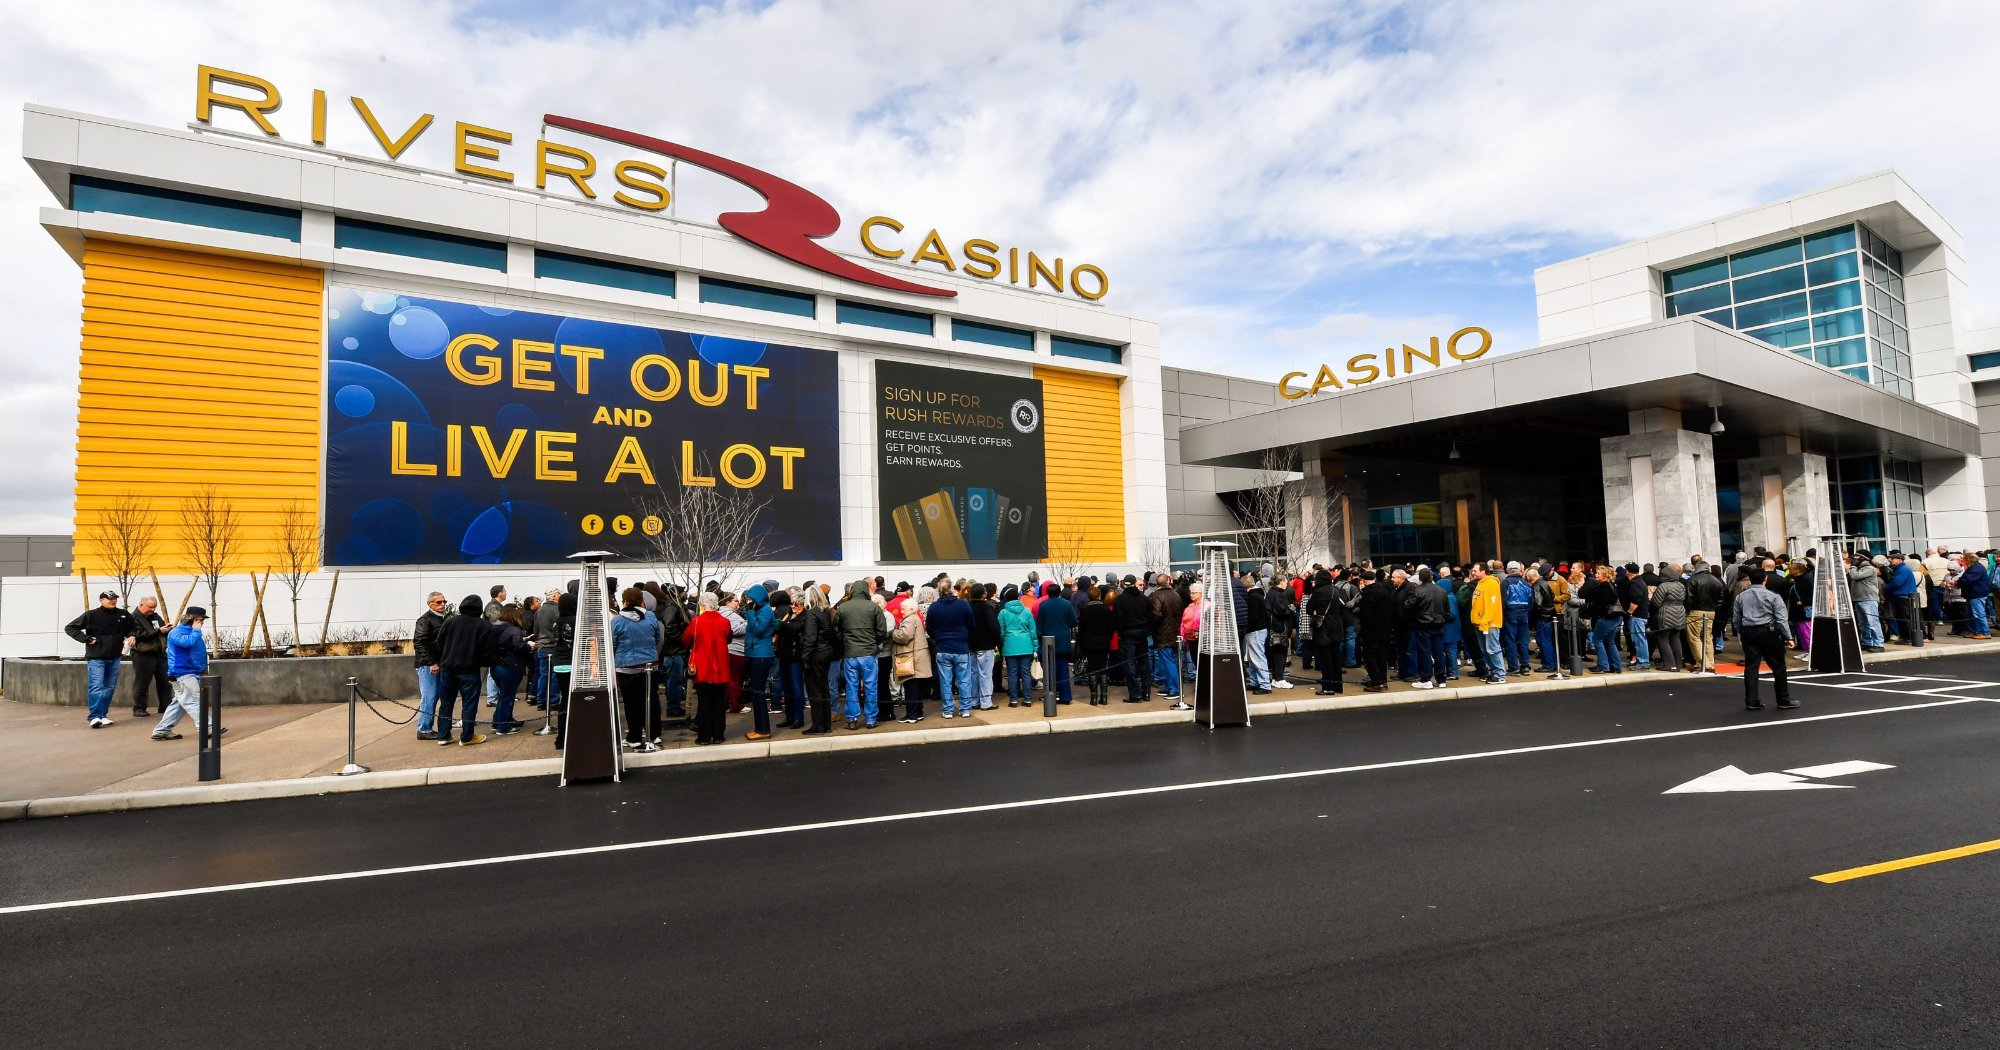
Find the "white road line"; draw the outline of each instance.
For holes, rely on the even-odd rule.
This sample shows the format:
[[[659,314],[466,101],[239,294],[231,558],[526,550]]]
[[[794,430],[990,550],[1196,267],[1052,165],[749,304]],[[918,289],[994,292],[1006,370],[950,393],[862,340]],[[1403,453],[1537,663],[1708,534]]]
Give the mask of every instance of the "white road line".
[[[1288,781],[1327,776],[1769,728],[1981,702],[1971,697],[1876,709],[1693,729],[1262,775],[1079,794],[633,842],[191,888],[0,907],[0,915],[8,915],[391,876],[558,859],[899,822]]]

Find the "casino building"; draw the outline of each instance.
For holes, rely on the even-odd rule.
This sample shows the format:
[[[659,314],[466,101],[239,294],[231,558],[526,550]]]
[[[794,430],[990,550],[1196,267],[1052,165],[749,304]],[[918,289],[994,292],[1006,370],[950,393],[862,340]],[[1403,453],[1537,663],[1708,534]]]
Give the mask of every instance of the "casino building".
[[[463,123],[384,128],[355,98],[384,156],[325,149],[326,98],[275,126],[277,85],[203,67],[195,123],[171,129],[32,105],[24,108],[23,157],[52,195],[39,221],[82,271],[75,565],[101,579],[106,509],[138,500],[163,522],[155,570],[178,597],[195,565],[175,529],[187,493],[210,486],[239,516],[233,573],[262,573],[282,564],[286,522],[304,513],[320,530],[307,609],[339,582],[336,624],[400,625],[428,589],[463,595],[502,581],[521,594],[560,582],[566,552],[609,547],[642,562],[659,517],[641,497],[706,486],[754,493],[773,545],[756,575],[843,580],[867,571],[915,579],[945,568],[1009,580],[1033,567],[1190,565],[1201,537],[1279,543],[1292,561],[1540,556],[1654,560],[1754,546],[1799,549],[1842,534],[1874,548],[1991,545],[2000,467],[2000,330],[1966,327],[1966,250],[1957,231],[1897,174],[1882,173],[1542,268],[1534,275],[1542,346],[1476,353],[1470,328],[1440,347],[1333,347],[1274,381],[1161,367],[1159,325],[1117,312],[1102,269],[977,239],[955,244],[880,215],[861,224],[860,252],[823,248],[841,217],[809,190],[726,157],[553,115],[541,141]],[[79,601],[74,584],[11,578],[0,603],[0,656],[69,651],[58,631]],[[676,172],[693,167],[760,193],[765,208],[693,223],[665,209]],[[452,137],[453,170],[428,170],[394,159],[421,133]],[[1283,528],[1244,513],[1247,494],[1282,477]],[[241,576],[227,585],[222,627],[252,599]],[[1343,365],[1358,350],[1382,359],[1371,377]]]
[[[1287,386],[1168,371],[1164,380],[1170,517],[1179,533],[1228,529],[1227,493],[1274,450],[1296,450],[1308,497],[1293,504],[1332,510],[1289,523],[1294,557],[1341,561],[1373,555],[1399,558],[1550,557],[1654,561],[1761,546],[1798,552],[1834,535],[1879,551],[1936,544],[1984,550],[2000,530],[2000,329],[1967,327],[1965,246],[1957,230],[1896,172],[1884,172],[1544,267],[1534,274],[1541,346],[1318,394],[1303,394],[1315,366],[1303,364]]]

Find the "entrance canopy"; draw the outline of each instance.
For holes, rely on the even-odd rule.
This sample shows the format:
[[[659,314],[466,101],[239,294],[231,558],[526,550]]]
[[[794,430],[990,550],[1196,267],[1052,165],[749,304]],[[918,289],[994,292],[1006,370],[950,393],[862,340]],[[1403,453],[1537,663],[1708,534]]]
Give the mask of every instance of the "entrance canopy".
[[[1887,453],[1913,460],[1978,456],[1979,434],[1976,424],[1907,400],[1701,318],[1690,317],[1444,368],[1293,402],[1274,409],[1185,428],[1179,433],[1182,463],[1255,468],[1267,448],[1298,448],[1307,457],[1331,462],[1349,458],[1444,464],[1455,447],[1464,463],[1533,469],[1538,464],[1597,464],[1600,439],[1629,433],[1631,412],[1660,408],[1678,410],[1688,429],[1707,429],[1713,406],[1726,430],[1714,438],[1717,459],[1732,460],[1758,456],[1760,437],[1795,436],[1811,451],[1834,457]]]

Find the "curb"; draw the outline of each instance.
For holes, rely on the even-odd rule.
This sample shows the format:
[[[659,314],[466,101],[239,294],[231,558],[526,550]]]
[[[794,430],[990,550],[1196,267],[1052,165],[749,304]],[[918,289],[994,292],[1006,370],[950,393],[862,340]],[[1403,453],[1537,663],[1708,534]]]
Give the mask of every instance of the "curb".
[[[281,780],[209,785],[0,802],[0,822],[263,799],[284,798],[558,775],[562,766],[559,757]],[[625,756],[627,768],[650,768],[786,757],[800,755],[1162,725],[1193,722],[1190,712],[1153,711],[1124,715],[1086,715],[1062,719],[906,731],[889,734],[787,739],[782,741],[730,744]],[[1625,676],[1600,676],[1518,682],[1512,685],[1416,690],[1354,696],[1305,696],[1295,699],[1265,701],[1248,705],[1253,718],[1611,687],[1634,681],[1667,680],[1664,671]],[[2000,653],[2000,640],[1875,654],[1867,662],[1896,662],[1934,657]]]

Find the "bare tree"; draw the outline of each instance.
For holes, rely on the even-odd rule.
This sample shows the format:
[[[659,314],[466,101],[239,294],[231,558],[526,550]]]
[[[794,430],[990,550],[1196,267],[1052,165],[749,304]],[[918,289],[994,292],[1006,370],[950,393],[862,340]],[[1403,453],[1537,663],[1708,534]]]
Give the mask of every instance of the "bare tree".
[[[301,500],[291,499],[281,508],[279,520],[280,560],[279,574],[289,591],[293,626],[292,637],[295,655],[302,655],[303,647],[298,615],[300,595],[304,582],[318,567],[321,543],[319,520],[311,508]]]
[[[1168,538],[1157,536],[1148,538],[1141,543],[1139,550],[1139,557],[1142,571],[1150,573],[1171,572],[1171,545]]]
[[[1300,476],[1302,464],[1296,448],[1265,449],[1252,475],[1250,488],[1234,494],[1233,508],[1247,535],[1241,538],[1238,558],[1275,561],[1308,558],[1316,554],[1332,558],[1333,536],[1342,530],[1346,503],[1339,480]]]
[[[89,533],[89,542],[102,564],[118,582],[118,591],[127,608],[133,603],[131,593],[137,579],[149,567],[158,547],[158,526],[151,507],[130,490],[123,490],[113,495],[111,503],[99,513],[97,521]]]
[[[740,571],[752,564],[782,555],[784,548],[774,547],[760,521],[771,502],[752,491],[719,485],[668,487],[656,484],[654,492],[638,501],[643,516],[639,530],[645,542],[647,559],[663,579],[687,595],[697,594],[708,579],[721,580],[728,587]],[[704,461],[694,473],[713,476]]]
[[[194,569],[197,580],[206,585],[209,601],[209,622],[219,627],[218,592],[221,579],[237,556],[240,536],[240,518],[234,503],[222,496],[213,485],[198,487],[183,500],[179,532],[185,555]]]
[[[1047,536],[1047,563],[1051,579],[1058,581],[1072,580],[1086,565],[1087,533],[1082,523],[1072,520],[1065,520],[1059,523],[1050,523]]]

